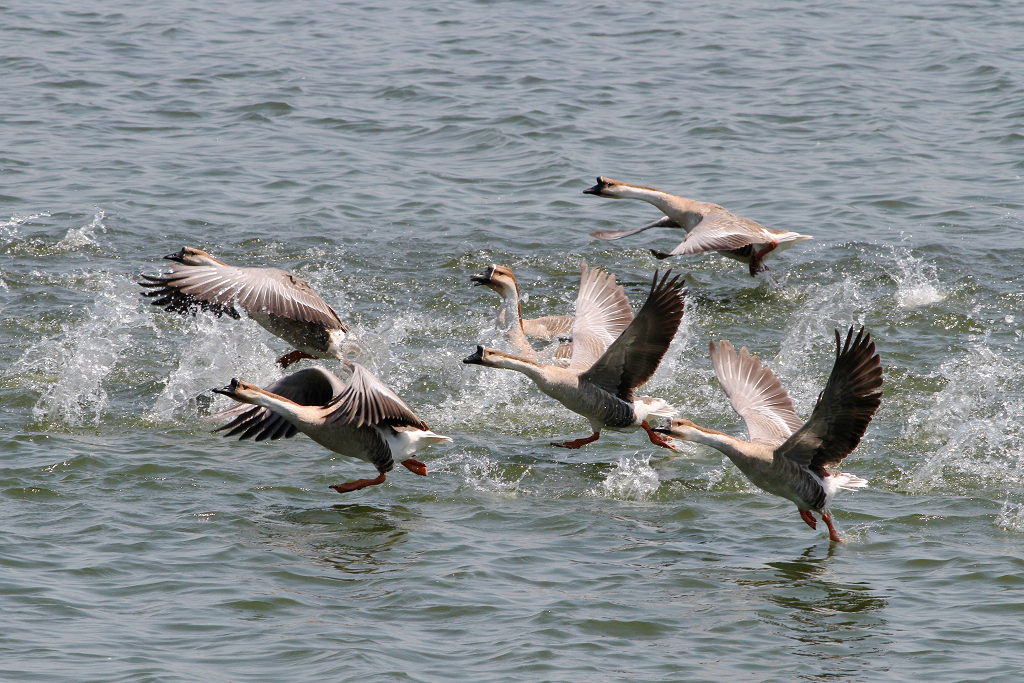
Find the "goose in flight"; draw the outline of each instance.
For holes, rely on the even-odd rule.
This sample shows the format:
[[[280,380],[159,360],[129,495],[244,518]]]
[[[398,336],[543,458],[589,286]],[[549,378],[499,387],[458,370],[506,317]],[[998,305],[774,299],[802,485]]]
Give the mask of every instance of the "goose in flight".
[[[341,361],[353,373],[347,384],[322,367],[306,368],[285,377],[263,389],[234,378],[229,385],[212,391],[253,407],[237,406],[210,418],[235,418],[215,431],[226,431],[226,437],[238,435],[240,440],[255,437],[256,441],[293,437],[299,431],[331,451],[368,462],[377,469],[379,476],[330,486],[338,492],[344,493],[383,483],[397,460],[415,474],[427,476],[426,465],[410,456],[427,445],[453,440],[449,437],[435,434],[395,393],[363,366],[355,362]]]
[[[764,259],[812,237],[791,231],[769,229],[751,220],[734,215],[720,205],[688,199],[647,187],[630,184],[604,177],[597,177],[597,184],[582,193],[617,199],[627,198],[647,201],[663,212],[666,216],[636,229],[595,231],[590,235],[603,240],[615,240],[653,228],[663,227],[682,228],[688,233],[683,241],[670,252],[650,250],[658,258],[714,251],[747,264],[751,276],[768,269],[763,263]]]
[[[704,444],[722,451],[757,487],[795,503],[804,522],[814,530],[817,523],[811,511],[817,511],[828,528],[831,542],[841,542],[829,512],[831,501],[839,490],[853,490],[867,485],[867,480],[834,469],[856,448],[881,400],[882,368],[869,334],[862,328],[854,339],[851,326],[844,343],[836,329],[836,359],[830,376],[809,419],[804,423],[798,418],[786,391],[772,371],[744,347],[737,353],[728,340],[710,344],[711,356],[717,377],[733,408],[744,420],[750,440],[745,441],[680,418],[673,419],[669,427],[655,430],[677,438]]]
[[[614,276],[584,266],[572,329],[573,349],[568,367],[549,365],[483,346],[462,362],[518,371],[530,377],[542,392],[588,419],[593,431],[591,436],[553,445],[576,449],[598,439],[603,428],[630,431],[643,427],[653,444],[674,449],[673,442],[652,430],[647,417],[675,415],[677,411],[661,398],[635,396],[633,392],[654,374],[678,328],[684,311],[684,296],[678,276],[669,279],[671,270],[660,276],[655,274],[647,300],[634,318],[621,287],[616,287]]]
[[[197,308],[239,319],[238,307],[266,330],[291,344],[296,349],[276,361],[284,368],[303,358],[330,358],[344,360],[343,343],[349,328],[329,305],[303,280],[286,271],[275,268],[246,268],[231,266],[196,248],[184,247],[179,251],[163,257],[173,262],[169,272],[156,276],[143,275],[141,286],[150,290],[142,294],[147,297],[158,297],[151,304],[176,313],[194,313]]]

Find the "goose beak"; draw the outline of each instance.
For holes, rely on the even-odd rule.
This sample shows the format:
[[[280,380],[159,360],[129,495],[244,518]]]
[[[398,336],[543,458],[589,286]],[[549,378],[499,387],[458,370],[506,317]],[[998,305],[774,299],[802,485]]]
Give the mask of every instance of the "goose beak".
[[[654,427],[651,431],[668,435],[671,435],[671,430],[667,427]]]
[[[601,196],[602,191],[604,184],[604,178],[599,176],[597,179],[597,184],[583,191],[584,194],[590,194],[594,195]]]
[[[474,286],[489,285],[492,279],[495,268],[496,267],[492,264],[485,273],[471,276],[470,280],[474,282]]]
[[[177,252],[165,255],[163,259],[175,261],[180,263],[184,262],[185,249],[184,247]]]
[[[238,382],[237,378],[233,378],[230,385],[224,387],[211,389],[212,392],[218,394],[233,397],[237,391],[238,386]]]
[[[469,364],[482,364],[484,347],[478,344],[476,352],[469,356],[463,359],[462,363]]]

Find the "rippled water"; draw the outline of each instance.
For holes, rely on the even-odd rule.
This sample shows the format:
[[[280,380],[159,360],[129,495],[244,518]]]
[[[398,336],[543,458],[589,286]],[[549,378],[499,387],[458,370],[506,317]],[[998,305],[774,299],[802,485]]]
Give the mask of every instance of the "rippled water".
[[[621,681],[1018,681],[1024,666],[1020,634],[1024,603],[1024,324],[1022,209],[1024,11],[1005,3],[619,3],[288,4],[244,1],[229,3],[56,3],[0,6],[0,79],[7,97],[0,118],[0,434],[0,678],[23,681]],[[676,456],[633,434],[609,433],[578,452],[546,445],[589,433],[587,422],[546,398],[522,376],[460,364],[478,342],[492,343],[495,297],[467,280],[491,261],[511,266],[519,277],[528,316],[571,312],[581,260],[616,273],[637,306],[658,263],[646,249],[674,247],[680,231],[654,230],[617,242],[596,242],[589,231],[638,226],[659,216],[646,204],[581,195],[599,174],[721,204],[742,216],[815,236],[770,262],[772,276],[755,279],[716,254],[673,260],[689,285],[688,311],[667,358],[645,391],[665,398],[699,424],[742,434],[709,365],[709,338],[747,345],[775,369],[806,416],[831,369],[833,328],[864,323],[876,338],[887,382],[882,406],[845,469],[871,480],[870,488],[838,497],[834,516],[849,545],[836,547],[802,524],[791,504],[756,490],[714,451],[690,443]],[[451,442],[423,452],[430,477],[395,471],[386,485],[339,497],[328,485],[370,474],[365,464],[336,457],[303,437],[275,444],[229,441],[209,433],[207,390],[235,376],[263,384],[281,375],[273,360],[287,349],[250,321],[175,318],[143,302],[136,280],[186,243],[235,264],[286,267],[310,281],[354,328],[372,369]]]

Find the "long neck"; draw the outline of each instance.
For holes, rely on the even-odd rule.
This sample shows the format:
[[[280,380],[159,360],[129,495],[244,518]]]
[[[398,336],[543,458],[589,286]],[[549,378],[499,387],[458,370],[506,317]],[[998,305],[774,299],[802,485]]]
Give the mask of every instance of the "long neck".
[[[510,354],[500,353],[494,353],[488,359],[487,364],[492,367],[513,370],[523,373],[532,379],[536,382],[543,380],[544,367],[539,364],[531,360]]]
[[[686,440],[700,443],[715,448],[725,454],[736,464],[749,460],[752,456],[747,452],[752,444],[718,431],[700,427],[690,427],[682,438]]]
[[[505,332],[513,349],[530,359],[536,359],[536,353],[528,341],[522,324],[521,303],[519,299],[517,285],[503,287],[500,292],[503,302],[497,318],[497,326],[499,330]]]
[[[301,405],[281,396],[256,388],[254,388],[246,393],[247,402],[267,408],[294,423],[307,423],[316,421],[322,411],[319,407]]]
[[[616,189],[621,198],[637,199],[645,201],[653,205],[675,221],[682,227],[689,230],[700,221],[710,205],[705,203],[677,196],[651,188],[627,185],[620,185]]]

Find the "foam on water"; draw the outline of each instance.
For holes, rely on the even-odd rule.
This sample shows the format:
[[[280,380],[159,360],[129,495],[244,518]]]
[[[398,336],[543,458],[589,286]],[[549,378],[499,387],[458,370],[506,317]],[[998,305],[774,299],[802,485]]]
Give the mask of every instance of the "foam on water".
[[[65,236],[53,248],[58,253],[80,251],[84,248],[94,249],[101,247],[96,237],[96,230],[106,232],[106,227],[103,222],[106,215],[105,211],[99,209],[91,222],[78,228],[69,229]]]
[[[934,374],[947,380],[945,387],[930,397],[927,406],[910,412],[900,436],[912,443],[935,447],[934,453],[909,473],[905,485],[908,491],[920,493],[939,487],[965,492],[982,485],[1009,492],[1024,493],[1024,435],[1020,427],[1024,413],[1021,380],[1024,371],[1019,357],[991,348],[983,338],[963,355],[945,362]]]
[[[432,461],[429,466],[431,471],[453,474],[463,479],[468,485],[478,490],[512,495],[523,492],[521,485],[523,481],[531,472],[531,467],[504,464],[486,457],[461,451],[457,451]]]
[[[641,456],[637,452],[630,456],[625,456],[620,458],[601,484],[601,489],[592,491],[592,495],[602,495],[625,500],[643,500],[647,499],[656,492],[660,485],[659,475],[650,464],[651,455]]]
[[[892,252],[893,267],[885,268],[897,286],[896,299],[899,308],[908,309],[938,303],[946,298],[946,294],[941,286],[935,266],[926,262],[923,257],[914,256],[906,247],[895,247]]]
[[[101,273],[97,276],[100,287],[93,305],[86,310],[83,318],[64,325],[62,333],[36,342],[5,372],[8,377],[21,376],[27,385],[42,394],[33,408],[33,416],[37,421],[73,427],[99,423],[110,404],[104,382],[133,343],[133,334],[145,321],[145,315],[139,311],[134,296],[134,284],[122,277]]]
[[[51,214],[47,212],[32,214],[28,215],[12,214],[9,220],[0,222],[0,238],[9,239],[19,237],[19,227],[32,220],[43,217],[50,217]]]
[[[282,374],[275,362],[277,354],[263,342],[264,332],[256,323],[246,318],[239,320],[220,320],[204,312],[192,317],[174,318],[175,329],[177,366],[164,381],[164,387],[147,414],[148,419],[159,423],[196,415],[195,397],[214,387],[224,386],[235,377],[263,387],[279,378]],[[152,315],[176,315],[155,311]]]

